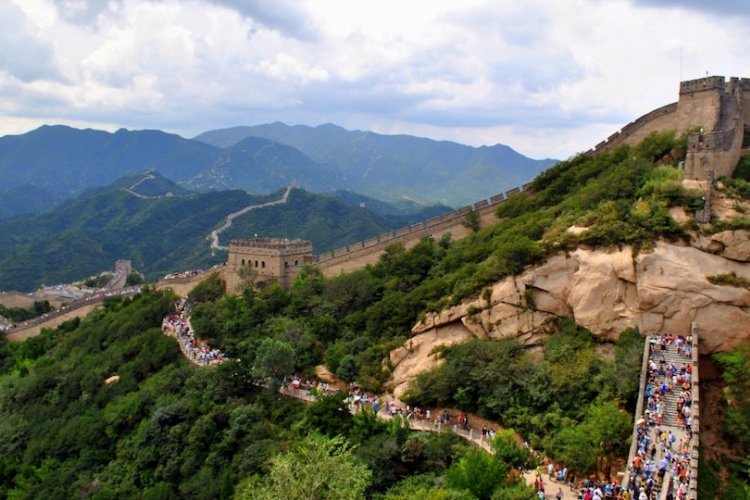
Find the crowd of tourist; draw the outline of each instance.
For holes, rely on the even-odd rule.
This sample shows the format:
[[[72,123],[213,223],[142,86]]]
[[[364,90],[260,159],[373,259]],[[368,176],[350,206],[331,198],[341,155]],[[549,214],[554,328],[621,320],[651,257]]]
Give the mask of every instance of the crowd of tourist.
[[[568,499],[589,500],[632,500],[633,496],[616,481],[603,481],[593,478],[585,478],[578,484],[575,474],[562,465],[549,462],[547,464],[537,466],[534,484],[539,500],[551,498],[558,500]],[[544,475],[545,470],[547,475],[546,481]],[[563,487],[569,492],[564,492]]]
[[[177,301],[173,312],[164,318],[162,324],[162,330],[165,334],[175,336],[183,352],[188,359],[194,363],[201,366],[217,365],[222,363],[225,359],[224,353],[217,349],[212,349],[205,343],[196,338],[195,334],[189,323],[189,315],[190,309],[187,297]]]
[[[207,271],[200,269],[195,270],[190,270],[179,272],[171,273],[167,274],[161,278],[161,281],[167,281],[181,279],[189,278],[203,274],[207,272]],[[208,272],[213,271],[226,266],[226,263],[220,263],[222,264],[217,264],[211,267]]]
[[[638,500],[648,500],[659,497],[666,487],[666,499],[684,499],[687,495],[690,477],[689,455],[692,419],[691,413],[692,355],[692,338],[667,334],[653,336],[650,342],[646,385],[644,391],[644,412],[636,426],[637,451],[628,468],[629,478],[626,490],[629,497]],[[665,415],[674,415],[674,419],[667,419]],[[677,353],[676,359],[671,353]]]

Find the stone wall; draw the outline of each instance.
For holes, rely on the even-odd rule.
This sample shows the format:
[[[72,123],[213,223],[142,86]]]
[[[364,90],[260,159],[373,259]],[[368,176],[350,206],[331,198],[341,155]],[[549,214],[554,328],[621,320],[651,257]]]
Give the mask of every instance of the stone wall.
[[[437,240],[449,232],[453,240],[459,240],[469,235],[473,231],[463,225],[467,213],[474,211],[478,213],[480,221],[480,227],[485,227],[498,221],[495,214],[496,207],[512,195],[531,188],[529,183],[520,188],[515,188],[504,194],[499,194],[460,209],[428,220],[424,222],[383,234],[377,237],[351,244],[333,251],[321,254],[317,257],[316,264],[327,277],[334,276],[344,272],[350,272],[378,262],[386,247],[397,242],[402,242],[407,249],[413,247],[425,236],[430,236]]]
[[[742,154],[742,141],[745,125],[750,123],[750,79],[732,77],[727,82],[721,75],[680,82],[678,102],[658,108],[644,115],[611,135],[584,154],[594,154],[608,151],[622,144],[635,145],[653,132],[672,130],[680,134],[696,128],[704,129],[704,135],[694,134],[690,136],[685,166],[686,176],[692,179],[705,179],[709,172],[714,171],[717,177],[732,174]]]
[[[713,172],[716,177],[731,176],[742,154],[742,145],[745,126],[745,120],[746,108],[750,109],[750,101],[745,101],[744,81],[737,78],[733,78],[718,91],[712,93],[719,96],[718,113],[712,129],[708,132],[691,134],[688,140],[688,148],[685,166],[686,177],[693,179],[703,179]],[[705,86],[709,87],[713,84],[713,80],[709,79]]]
[[[633,432],[631,436],[631,444],[625,468],[625,473],[621,482],[623,487],[627,487],[630,479],[628,466],[632,463],[636,455],[638,446],[636,429],[639,421],[642,417],[645,398],[645,389],[647,378],[651,335],[646,335],[644,342],[644,348],[642,358],[642,366],[639,379],[639,390],[636,409],[634,415]]]
[[[696,323],[694,321],[691,325],[692,349],[691,400],[691,413],[692,419],[690,443],[689,447],[690,467],[690,479],[687,500],[696,500],[698,497],[698,480],[700,433],[700,392],[699,355],[699,334]]]
[[[678,108],[678,103],[672,103],[656,109],[638,118],[596,145],[593,149],[589,150],[586,154],[598,153],[608,151],[622,144],[636,144],[655,131],[677,129],[679,120],[677,112]]]
[[[252,275],[253,283],[278,283],[284,287],[289,287],[294,279],[305,265],[313,262],[313,250],[310,241],[257,238],[250,240],[235,240],[230,242],[226,274],[227,291],[232,293],[242,286],[242,280],[239,275],[239,269],[247,268]]]

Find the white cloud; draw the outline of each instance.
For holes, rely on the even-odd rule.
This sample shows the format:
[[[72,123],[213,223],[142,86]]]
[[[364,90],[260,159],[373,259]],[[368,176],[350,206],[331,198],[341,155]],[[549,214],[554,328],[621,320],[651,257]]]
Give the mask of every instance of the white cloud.
[[[658,6],[651,0],[529,0],[522,2],[479,0],[456,2],[451,0],[354,2],[346,0],[285,0],[278,2],[223,0],[18,0],[0,5],[0,42],[16,50],[0,53],[0,133],[18,132],[20,126],[47,121],[125,126],[129,128],[162,128],[187,135],[218,127],[278,120],[312,124],[333,122],[352,128],[420,134],[474,144],[505,143],[529,155],[564,157],[592,146],[621,126],[649,110],[676,99],[681,65],[683,79],[715,74],[750,76],[748,54],[748,25],[736,11]]]

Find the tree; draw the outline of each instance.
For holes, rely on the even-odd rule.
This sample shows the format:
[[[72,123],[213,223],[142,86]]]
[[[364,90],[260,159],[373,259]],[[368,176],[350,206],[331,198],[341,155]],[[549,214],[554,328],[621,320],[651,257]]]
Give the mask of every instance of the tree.
[[[721,366],[723,370],[722,377],[728,386],[724,389],[727,403],[725,422],[725,428],[729,434],[736,438],[738,442],[747,448],[750,447],[750,344],[747,343],[732,351],[714,354],[714,358]]]
[[[237,273],[240,279],[235,291],[240,292],[248,288],[253,288],[255,285],[255,278],[256,274],[252,266],[248,262],[248,264],[240,266]]]
[[[199,303],[212,302],[217,300],[225,293],[225,283],[218,273],[213,273],[202,281],[190,292],[189,297],[190,302],[194,304]]]
[[[478,212],[473,210],[466,213],[462,222],[462,225],[467,228],[474,232],[478,232],[480,228],[480,224],[481,220]]]
[[[278,384],[284,377],[293,373],[295,366],[295,356],[293,348],[286,343],[272,338],[265,338],[258,347],[255,356],[255,362],[253,368],[254,375],[260,378],[266,379],[270,379],[274,384]]]
[[[126,279],[126,286],[133,286],[145,283],[145,279],[143,275],[136,271],[132,271],[134,272],[129,273]]]
[[[564,427],[553,439],[550,448],[550,450],[555,458],[563,462],[572,470],[581,474],[586,473],[594,463],[597,455],[597,448],[595,440],[583,425],[579,425],[572,427]]]
[[[336,376],[341,379],[347,381],[353,381],[357,375],[357,368],[355,358],[351,355],[345,355],[341,360],[336,371]]]
[[[530,451],[526,448],[520,446],[516,440],[516,435],[514,430],[510,429],[499,429],[491,444],[497,459],[515,468],[522,468],[527,467],[531,464],[532,458]]]
[[[607,458],[607,477],[609,475],[613,457],[626,455],[628,447],[628,438],[632,430],[632,420],[630,415],[618,407],[615,400],[601,403],[595,403],[590,406],[585,424],[589,432],[593,437],[598,448],[597,458]]]
[[[275,456],[272,460],[269,474],[261,479],[251,480],[240,486],[235,497],[240,500],[263,499],[313,500],[318,499],[340,499],[363,498],[372,473],[353,452],[352,448],[342,436],[327,437],[317,433],[310,433],[294,450]]]
[[[471,450],[448,470],[446,474],[448,484],[452,489],[469,491],[479,499],[490,499],[495,489],[505,480],[508,470],[506,465],[497,460],[494,456],[483,451]]]
[[[321,395],[313,404],[306,406],[303,426],[307,429],[320,431],[328,435],[333,436],[341,434],[348,434],[353,424],[353,418],[345,401],[347,394],[343,392],[339,392],[329,395]]]

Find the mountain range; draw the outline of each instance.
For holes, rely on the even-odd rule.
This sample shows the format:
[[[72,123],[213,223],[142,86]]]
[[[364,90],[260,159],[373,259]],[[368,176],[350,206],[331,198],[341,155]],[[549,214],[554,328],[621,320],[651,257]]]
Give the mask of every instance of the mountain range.
[[[230,128],[206,132],[194,137],[199,141],[219,147],[228,148],[241,144],[248,137],[262,138],[296,148],[318,164],[331,166],[348,188],[379,199],[390,201],[413,198],[419,200],[439,202],[454,206],[466,204],[528,182],[542,170],[557,162],[551,159],[533,160],[504,145],[473,147],[447,141],[439,141],[406,135],[384,135],[366,131],[350,131],[332,124],[326,124],[315,127],[301,125],[291,126],[277,122],[271,124]],[[329,169],[321,169],[321,172],[330,177]]]
[[[351,131],[329,124],[315,127],[274,124],[211,131],[189,139],[157,130],[130,131],[121,129],[113,133],[88,129],[82,130],[60,125],[44,126],[25,134],[0,137],[0,220],[35,212],[72,198],[91,188],[107,186],[121,177],[135,175],[147,169],[155,170],[187,189],[198,191],[236,189],[259,193],[275,191],[295,181],[308,191],[323,192],[349,190],[390,202],[441,203],[457,207],[525,183],[555,160],[530,160],[506,146],[476,147],[403,135],[384,135],[360,131]]]

